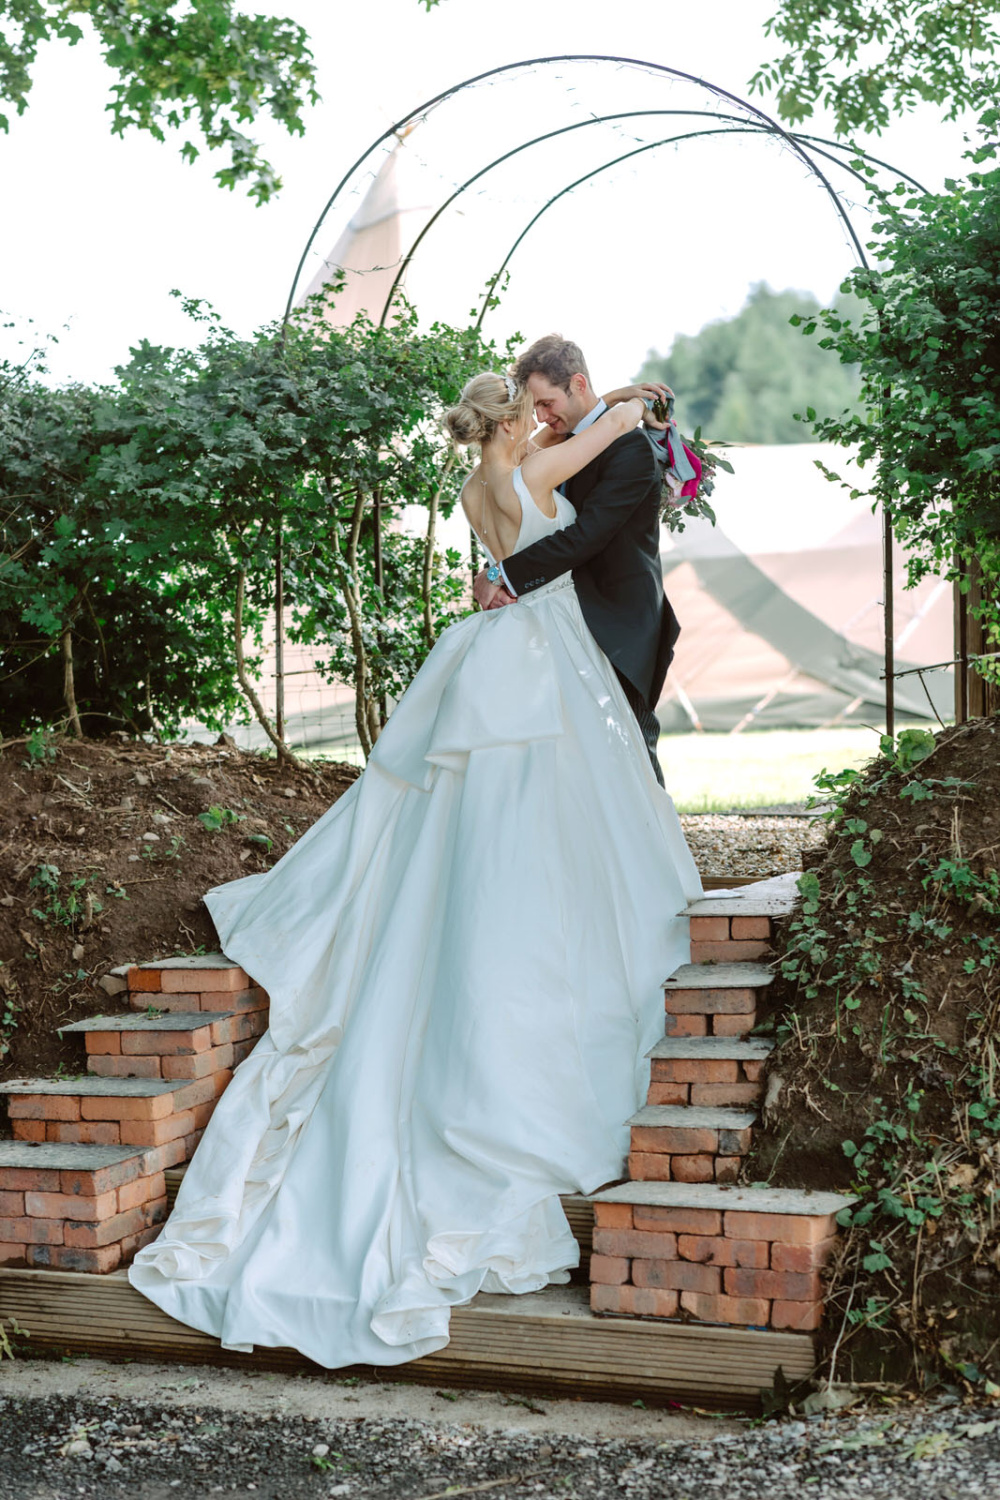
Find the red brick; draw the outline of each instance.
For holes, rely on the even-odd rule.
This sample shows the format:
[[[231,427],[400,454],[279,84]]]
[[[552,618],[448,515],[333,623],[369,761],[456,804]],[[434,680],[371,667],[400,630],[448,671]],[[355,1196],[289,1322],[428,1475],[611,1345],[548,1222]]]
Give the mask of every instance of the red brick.
[[[751,940],[731,941],[721,942],[692,942],[690,962],[698,964],[709,963],[728,963],[757,961],[769,952],[768,942]]]
[[[665,990],[665,1007],[668,1013],[677,1016],[688,1014],[747,1014],[754,1010],[756,1002],[756,992],[752,989],[719,988],[669,989]]]
[[[183,1160],[188,1161],[193,1157],[194,1153],[204,1134],[204,1130],[198,1129],[183,1138],[184,1153],[185,1153]]]
[[[255,1011],[233,1016],[228,1020],[231,1031],[231,1041],[237,1042],[249,1039],[256,1040],[268,1029],[268,1017],[263,1011]]]
[[[822,1319],[823,1309],[822,1301],[813,1303],[780,1300],[773,1303],[771,1313],[771,1325],[776,1329],[786,1329],[804,1331],[812,1331],[819,1327]]]
[[[686,1183],[701,1183],[714,1181],[714,1157],[707,1155],[675,1155],[671,1157],[671,1180]]]
[[[154,995],[140,992],[135,994],[130,994],[129,1003],[133,1011],[146,1012],[151,1008],[158,1012],[178,1012],[189,1013],[201,1010],[200,995],[196,993],[158,993]]]
[[[0,1218],[0,1241],[8,1243],[32,1244],[41,1245],[45,1244],[60,1245],[64,1241],[64,1222],[59,1219],[47,1219],[25,1215],[14,1218]]]
[[[80,1119],[80,1103],[78,1097],[58,1095],[24,1095],[10,1095],[8,1102],[8,1114],[10,1119],[22,1119],[75,1121]]]
[[[218,1074],[212,1073],[202,1078],[188,1081],[177,1080],[178,1085],[173,1094],[174,1106],[176,1113],[208,1103],[215,1103],[221,1091],[218,1085]]]
[[[161,1057],[185,1056],[206,1051],[211,1047],[210,1023],[182,1031],[153,1030],[122,1033],[122,1052],[128,1055],[157,1055]]]
[[[647,1093],[647,1104],[652,1105],[680,1106],[689,1104],[689,1085],[685,1083],[678,1083],[660,1082],[655,1080],[650,1082]]]
[[[234,1044],[226,1044],[197,1054],[182,1056],[164,1056],[161,1060],[161,1068],[164,1077],[170,1079],[193,1078],[204,1078],[215,1072],[232,1069],[234,1061]],[[253,1043],[244,1043],[238,1045],[250,1047]]]
[[[728,941],[730,934],[730,921],[728,917],[703,915],[690,917],[690,936],[692,943],[711,941],[724,942]]]
[[[716,1129],[690,1126],[667,1126],[644,1125],[631,1127],[631,1150],[635,1152],[659,1152],[688,1155],[699,1152],[714,1153],[718,1149],[719,1133]]]
[[[629,1258],[635,1257],[671,1259],[676,1257],[676,1239],[673,1233],[659,1231],[615,1229],[594,1229],[593,1236],[593,1249],[596,1254]]]
[[[155,1225],[143,1230],[136,1234],[127,1236],[120,1242],[121,1260],[122,1264],[129,1264],[137,1252],[146,1245],[151,1243],[158,1238],[161,1232],[161,1225]]]
[[[678,1235],[678,1251],[681,1259],[723,1267],[748,1267],[754,1269],[767,1269],[768,1247],[765,1242],[732,1240],[721,1236]]]
[[[719,1155],[724,1156],[734,1155],[738,1156],[745,1155],[750,1149],[752,1141],[752,1126],[739,1129],[720,1129],[719,1134]]]
[[[131,1120],[123,1120],[120,1126],[122,1143],[129,1145],[155,1147],[185,1136],[196,1127],[193,1111],[189,1110],[173,1114],[163,1119],[147,1121]]]
[[[112,1191],[134,1180],[142,1172],[141,1157],[127,1158],[121,1162],[94,1169],[64,1170],[59,1175],[58,1191],[77,1197],[93,1197]],[[84,1213],[74,1217],[87,1217]]]
[[[699,1085],[728,1084],[737,1085],[739,1067],[735,1060],[721,1059],[679,1059],[665,1058],[654,1060],[654,1076],[665,1081],[687,1082]]]
[[[634,1181],[670,1181],[670,1157],[666,1155],[643,1153],[630,1153],[628,1157],[628,1170],[630,1179]]]
[[[727,1210],[724,1219],[724,1233],[732,1238],[778,1241],[788,1244],[815,1244],[833,1234],[836,1225],[833,1216],[782,1215],[733,1210]]]
[[[659,1232],[673,1232],[677,1234],[722,1235],[722,1213],[716,1210],[636,1205],[634,1211],[636,1228],[651,1228]]]
[[[122,1044],[122,1033],[111,1030],[95,1030],[84,1033],[85,1047],[87,1054],[118,1055],[123,1051]]]
[[[77,1221],[67,1221],[65,1225],[65,1244],[77,1248],[89,1248],[102,1247],[121,1240],[131,1234],[137,1233],[153,1224],[163,1222],[167,1215],[166,1199],[158,1202],[141,1205],[97,1223],[88,1223]]]
[[[594,1218],[595,1226],[602,1228],[632,1228],[633,1222],[633,1206],[627,1203],[599,1202],[594,1204]]]
[[[767,1325],[770,1311],[770,1303],[765,1299],[738,1299],[723,1294],[715,1295],[692,1292],[682,1292],[680,1298],[682,1308],[701,1321],[743,1326],[754,1326],[761,1327]]]
[[[79,1144],[116,1145],[121,1143],[120,1124],[116,1122],[102,1121],[82,1121],[80,1122],[48,1122],[46,1126],[46,1140],[52,1142]]]
[[[4,1190],[0,1192],[0,1218],[16,1218],[25,1215],[25,1196],[23,1192]]]
[[[704,1107],[743,1107],[757,1103],[760,1098],[760,1088],[758,1084],[733,1082],[722,1084],[692,1084],[690,1102],[693,1106]]]
[[[151,1096],[105,1097],[86,1097],[81,1100],[83,1118],[95,1120],[149,1120],[165,1118],[175,1110],[173,1096],[167,1092]]]
[[[745,1037],[755,1024],[756,1012],[751,1012],[747,1014],[717,1014],[712,1017],[712,1035],[741,1038]]]
[[[6,1190],[17,1192],[32,1191],[60,1191],[60,1173],[55,1170],[30,1167],[5,1167],[0,1170],[0,1178]]]
[[[221,992],[243,992],[250,988],[250,981],[244,970],[236,966],[217,969],[165,969],[161,971],[161,988],[165,993],[180,992],[214,993]]]
[[[165,1175],[161,1172],[140,1178],[118,1189],[116,1211],[124,1213],[141,1204],[166,1197]]]
[[[627,1315],[671,1317],[676,1316],[678,1305],[678,1293],[667,1290],[621,1286],[593,1285],[591,1289],[591,1307],[595,1312],[616,1313]]]
[[[158,992],[161,988],[160,976],[162,971],[143,969],[137,966],[131,966],[126,977],[128,990],[142,992]]]
[[[257,1043],[258,1038],[249,1038],[233,1044],[233,1061],[232,1066],[236,1066],[248,1057],[253,1050]]]
[[[744,1060],[742,1064],[744,1076],[750,1082],[757,1083],[762,1079],[765,1065],[763,1061]]]
[[[717,1183],[729,1185],[737,1182],[742,1164],[742,1158],[738,1156],[716,1156],[714,1160],[714,1178]]]
[[[836,1235],[809,1244],[789,1244],[777,1241],[771,1245],[770,1260],[771,1268],[777,1271],[804,1273],[821,1270],[825,1265],[837,1242]]]
[[[193,1123],[196,1130],[203,1130],[209,1121],[214,1111],[216,1101],[214,1100],[195,1106],[192,1112],[194,1117]]]
[[[85,1248],[61,1246],[43,1246],[32,1247],[28,1255],[29,1264],[33,1267],[85,1272],[93,1274],[106,1274],[117,1269],[121,1259],[120,1245],[116,1243],[97,1248]]]
[[[214,1092],[214,1096],[217,1100],[231,1081],[233,1075],[231,1069],[222,1069],[209,1075],[205,1081],[212,1084]]]
[[[192,1008],[207,1011],[225,1011],[258,1012],[266,1011],[269,1006],[269,1000],[265,991],[259,988],[251,988],[237,992],[202,992],[199,997],[200,1004]]]
[[[210,1033],[212,1046],[218,1046],[232,1042],[237,1039],[234,1034],[233,1025],[235,1017],[225,1016],[210,1022]]]
[[[589,1269],[590,1283],[610,1285],[619,1285],[628,1282],[630,1273],[630,1262],[627,1258],[602,1255],[591,1255]]]
[[[731,927],[731,935],[734,940],[753,939],[761,939],[766,940],[771,937],[771,920],[767,917],[755,916],[757,917],[733,917]]]
[[[29,1251],[25,1245],[14,1243],[0,1242],[0,1266],[7,1267],[26,1264]]]
[[[106,1077],[127,1077],[158,1078],[162,1077],[159,1057],[115,1056],[94,1056],[88,1057],[87,1065],[88,1071],[92,1075]]]
[[[66,1218],[91,1221],[113,1216],[117,1211],[117,1193],[113,1190],[94,1196],[88,1196],[59,1193],[29,1193],[25,1195],[25,1211],[30,1216],[49,1219]]]
[[[668,1011],[665,1016],[665,1035],[672,1038],[706,1036],[708,1032],[708,1020],[704,1014],[674,1014]]]
[[[189,1157],[185,1142],[185,1138],[169,1142],[161,1146],[144,1150],[138,1159],[141,1163],[143,1173],[150,1174],[166,1170],[187,1161]]]
[[[717,1294],[721,1289],[722,1271],[716,1267],[682,1260],[637,1259],[633,1262],[632,1278],[636,1286],[664,1288],[676,1291],[688,1291]]]
[[[727,1294],[737,1297],[759,1297],[792,1301],[809,1302],[820,1300],[822,1296],[822,1286],[818,1271],[804,1274],[771,1270],[760,1270],[731,1268],[726,1270],[724,1288]]]

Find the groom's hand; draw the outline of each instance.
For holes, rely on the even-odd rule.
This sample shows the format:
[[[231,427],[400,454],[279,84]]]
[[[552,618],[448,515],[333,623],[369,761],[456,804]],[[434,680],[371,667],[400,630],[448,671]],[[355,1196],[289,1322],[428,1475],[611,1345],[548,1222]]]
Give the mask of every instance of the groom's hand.
[[[484,568],[475,576],[473,588],[474,597],[476,601],[484,611],[503,607],[517,601],[502,584],[491,583],[488,579]]]

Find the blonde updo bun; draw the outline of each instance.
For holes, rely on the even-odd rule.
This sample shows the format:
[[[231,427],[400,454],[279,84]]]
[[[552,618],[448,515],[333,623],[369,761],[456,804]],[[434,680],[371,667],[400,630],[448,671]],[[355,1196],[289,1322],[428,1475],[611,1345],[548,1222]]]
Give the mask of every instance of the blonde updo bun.
[[[444,423],[455,444],[459,446],[474,444],[482,446],[491,440],[499,424],[506,420],[520,421],[529,413],[532,405],[531,393],[526,386],[517,386],[513,397],[508,393],[507,377],[493,372],[483,372],[470,380],[462,391],[459,403],[444,414]]]

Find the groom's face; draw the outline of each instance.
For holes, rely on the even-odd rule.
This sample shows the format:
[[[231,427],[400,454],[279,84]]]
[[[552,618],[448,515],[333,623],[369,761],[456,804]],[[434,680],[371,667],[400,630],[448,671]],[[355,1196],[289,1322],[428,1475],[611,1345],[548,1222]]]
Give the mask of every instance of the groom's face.
[[[586,378],[582,374],[571,377],[568,390],[553,384],[544,376],[537,372],[527,376],[527,384],[533,395],[537,421],[549,426],[553,433],[561,437],[568,436],[588,411]]]

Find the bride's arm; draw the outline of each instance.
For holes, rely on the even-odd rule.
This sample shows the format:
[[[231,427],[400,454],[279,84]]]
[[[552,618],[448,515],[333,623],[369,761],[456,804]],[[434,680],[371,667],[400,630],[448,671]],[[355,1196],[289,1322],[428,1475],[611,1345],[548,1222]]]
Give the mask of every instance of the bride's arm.
[[[528,455],[522,465],[523,476],[534,494],[549,492],[582,469],[619,437],[635,428],[646,409],[640,397],[636,397],[611,407],[582,432]]]

